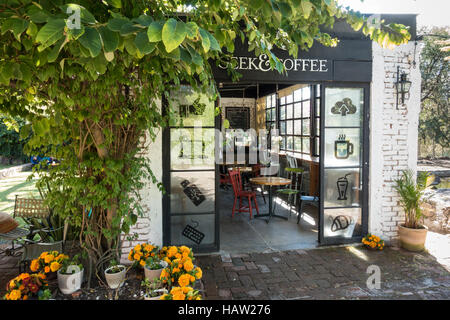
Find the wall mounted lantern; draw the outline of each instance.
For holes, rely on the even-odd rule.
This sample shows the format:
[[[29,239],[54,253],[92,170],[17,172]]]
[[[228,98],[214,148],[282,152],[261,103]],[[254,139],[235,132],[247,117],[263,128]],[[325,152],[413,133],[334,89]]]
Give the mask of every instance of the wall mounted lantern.
[[[397,81],[395,85],[396,85],[397,95],[397,110],[398,108],[398,101],[400,96],[401,98],[401,103],[404,104],[405,96],[409,92],[411,85],[411,81],[407,81],[407,74],[403,72],[400,76],[400,69],[401,68],[397,67]]]

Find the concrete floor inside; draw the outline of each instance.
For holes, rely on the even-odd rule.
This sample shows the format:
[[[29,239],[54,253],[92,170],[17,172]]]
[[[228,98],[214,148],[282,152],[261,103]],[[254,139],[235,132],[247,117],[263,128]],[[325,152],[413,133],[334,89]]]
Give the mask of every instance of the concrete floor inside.
[[[302,218],[297,225],[297,212],[298,208],[293,208],[290,216],[288,220],[274,217],[267,223],[267,217],[255,218],[256,210],[253,210],[253,217],[251,220],[248,212],[242,213],[235,212],[234,218],[232,215],[232,208],[234,200],[234,195],[231,187],[227,190],[220,188],[219,196],[220,218],[220,249],[221,253],[236,254],[263,252],[262,253],[285,250],[308,249],[317,247],[318,243],[318,209],[311,205],[305,205]],[[276,214],[289,217],[289,208],[286,202],[276,197],[274,192],[274,201]],[[257,191],[257,200],[260,214],[268,213],[268,195],[266,190],[265,197],[267,204]],[[245,206],[247,201],[243,200]]]

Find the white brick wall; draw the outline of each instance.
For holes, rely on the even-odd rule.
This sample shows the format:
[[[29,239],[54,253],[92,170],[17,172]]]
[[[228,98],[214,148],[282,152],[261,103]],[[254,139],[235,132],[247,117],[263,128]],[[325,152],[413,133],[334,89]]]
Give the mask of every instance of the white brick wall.
[[[379,235],[388,243],[396,244],[398,224],[404,221],[403,212],[399,205],[399,198],[393,187],[393,180],[399,176],[400,171],[409,168],[416,171],[417,159],[417,141],[418,119],[420,108],[420,93],[419,46],[417,46],[415,55],[416,64],[413,68],[414,52],[414,41],[397,47],[392,50],[382,48],[377,44],[373,42],[373,80],[371,86],[370,150],[369,205],[369,232]],[[405,95],[405,105],[400,104],[396,110],[396,95],[395,83],[397,79],[397,66],[400,66],[400,72],[405,72],[412,83],[409,95]]]

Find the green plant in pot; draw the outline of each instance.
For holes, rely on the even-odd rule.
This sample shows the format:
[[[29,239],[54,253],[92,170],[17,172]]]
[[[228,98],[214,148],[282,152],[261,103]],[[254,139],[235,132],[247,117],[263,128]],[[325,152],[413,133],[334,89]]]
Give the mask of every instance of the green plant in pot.
[[[57,274],[58,284],[59,288],[63,294],[70,294],[80,289],[83,281],[83,277],[84,269],[83,265],[79,261],[79,256],[75,255],[72,259],[67,259],[63,260],[61,268],[58,270]]]
[[[399,225],[399,235],[400,245],[407,250],[418,252],[424,250],[424,247],[427,233],[427,229],[421,222],[423,216],[422,211],[420,206],[422,201],[424,190],[432,184],[434,180],[434,176],[424,172],[418,173],[416,181],[414,178],[414,172],[411,170],[403,170],[399,179],[396,179],[394,188],[400,196],[400,202],[405,214],[405,221],[403,225]]]
[[[105,271],[105,278],[108,285],[111,289],[116,289],[123,286],[125,279],[127,271],[128,271],[126,266],[119,264],[114,260],[110,260],[110,265]]]
[[[160,297],[166,293],[167,293],[167,288],[166,290],[163,286],[163,282],[159,278],[155,278],[151,280],[147,278],[145,278],[141,283],[141,285],[144,290],[144,299],[147,300],[160,300]]]
[[[150,280],[155,278],[159,279],[162,271],[168,265],[166,261],[161,260],[156,256],[151,256],[146,259],[145,269],[144,267],[145,278]]]

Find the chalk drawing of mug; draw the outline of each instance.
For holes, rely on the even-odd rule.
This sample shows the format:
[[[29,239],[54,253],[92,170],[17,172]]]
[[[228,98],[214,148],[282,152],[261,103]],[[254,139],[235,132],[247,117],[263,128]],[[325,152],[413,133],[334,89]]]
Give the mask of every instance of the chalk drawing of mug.
[[[334,150],[335,152],[335,157],[338,159],[346,159],[351,155],[352,155],[354,150],[353,145],[350,141],[345,139],[346,138],[345,134],[340,134],[338,138],[335,142],[335,146]]]

